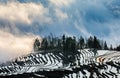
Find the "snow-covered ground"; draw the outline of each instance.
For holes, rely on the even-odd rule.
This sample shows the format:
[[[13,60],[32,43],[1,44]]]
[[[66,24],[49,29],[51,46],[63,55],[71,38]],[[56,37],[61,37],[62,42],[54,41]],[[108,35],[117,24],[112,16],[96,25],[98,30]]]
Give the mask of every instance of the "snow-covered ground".
[[[103,55],[107,53],[108,53],[112,52],[108,50],[98,50],[97,53],[98,51],[98,55]]]
[[[114,61],[118,62],[120,58],[120,52],[116,51],[103,50],[99,50],[98,52],[98,56],[96,57],[96,61],[99,62],[105,62],[110,61]]]
[[[67,74],[63,77],[66,78],[81,78],[85,77],[89,78],[91,76],[91,72],[93,72],[89,70],[89,68],[95,70],[96,70],[97,67],[97,70],[100,72],[98,73],[106,77],[108,77],[107,76],[111,78],[111,77],[115,78],[116,77],[120,77],[120,74],[118,73],[119,69],[120,61],[119,62],[120,56],[120,52],[105,50],[100,50],[96,51],[99,53],[96,53],[91,50],[87,49],[82,49],[84,50],[78,50],[78,52],[75,56],[75,61],[73,61],[77,64],[73,66],[70,65],[72,64],[63,65],[63,61],[64,55],[62,53],[56,54],[55,54],[51,52],[47,53],[35,52],[37,53],[32,53],[26,56],[19,57],[9,66],[0,67],[0,75],[11,75],[27,73],[43,71],[48,71],[61,70],[78,71],[75,73]],[[93,75],[92,73],[92,77],[96,78],[98,74],[97,71],[94,71]],[[79,70],[79,71],[77,70],[78,68]],[[112,61],[114,62],[111,62]]]

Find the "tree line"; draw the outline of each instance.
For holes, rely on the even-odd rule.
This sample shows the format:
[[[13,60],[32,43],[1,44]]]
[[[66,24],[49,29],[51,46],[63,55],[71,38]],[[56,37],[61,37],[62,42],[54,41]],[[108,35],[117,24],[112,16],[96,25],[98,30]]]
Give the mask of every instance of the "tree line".
[[[119,51],[120,51],[120,45],[119,45],[115,48],[113,49]]]
[[[76,36],[71,37],[65,36],[67,35],[63,35],[60,37],[53,36],[52,34],[48,36],[43,38],[41,42],[40,42],[38,38],[36,40],[35,38],[34,46],[34,50],[38,51],[41,50],[51,50],[55,49],[56,50],[60,50],[68,52],[68,51],[70,52],[74,52],[79,49],[90,48],[90,49],[99,50],[113,50],[112,45],[109,47],[108,48],[107,42],[99,39],[95,36],[94,37],[90,36],[89,38],[85,38],[81,36],[79,37],[74,37]]]

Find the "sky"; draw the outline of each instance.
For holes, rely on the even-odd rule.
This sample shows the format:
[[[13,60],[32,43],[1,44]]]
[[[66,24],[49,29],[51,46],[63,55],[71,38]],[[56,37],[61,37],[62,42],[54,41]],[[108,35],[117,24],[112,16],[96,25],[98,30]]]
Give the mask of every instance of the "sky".
[[[77,36],[77,37],[81,35],[85,37],[94,36],[96,36],[101,39],[107,41],[108,45],[113,44],[113,46],[116,46],[120,44],[120,35],[119,37],[120,31],[120,0],[0,0],[0,56],[3,55],[0,59],[7,60],[3,58],[8,58],[19,56],[21,55],[30,53],[32,50],[32,46],[31,46],[33,43],[35,38],[38,37],[41,39],[41,37],[48,35],[52,33],[57,36],[62,36],[60,35],[65,34],[69,36],[73,36],[73,35]]]

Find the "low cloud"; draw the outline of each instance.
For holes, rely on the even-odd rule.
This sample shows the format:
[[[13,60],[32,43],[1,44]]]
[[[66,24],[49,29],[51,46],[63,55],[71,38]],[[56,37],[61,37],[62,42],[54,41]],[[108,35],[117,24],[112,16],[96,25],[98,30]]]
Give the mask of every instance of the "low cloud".
[[[0,63],[7,62],[5,61],[11,60],[19,56],[28,54],[32,52],[33,50],[33,46],[34,40],[36,37],[36,36],[31,34],[27,35],[18,36],[8,33],[10,32],[0,31]]]

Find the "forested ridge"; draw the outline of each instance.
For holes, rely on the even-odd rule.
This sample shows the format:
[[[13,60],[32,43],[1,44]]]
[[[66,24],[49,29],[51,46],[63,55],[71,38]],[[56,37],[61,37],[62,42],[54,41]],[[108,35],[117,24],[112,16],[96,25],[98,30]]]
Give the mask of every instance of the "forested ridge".
[[[109,50],[113,50],[116,49],[112,47],[112,43],[110,47],[108,47],[107,42],[99,39],[95,36],[94,37],[90,36],[89,38],[85,38],[81,36],[79,37],[74,37],[76,36],[70,37],[69,37],[65,35],[64,35],[60,37],[56,37],[52,35],[50,35],[48,36],[43,38],[41,42],[40,42],[38,38],[35,39],[34,46],[34,50],[39,50],[37,51],[42,50],[53,50],[51,49],[61,50],[65,52],[73,52],[78,49],[83,49],[87,48],[97,50],[107,50],[111,49]]]

